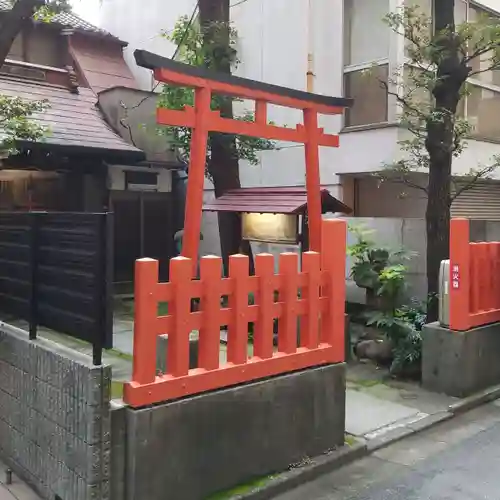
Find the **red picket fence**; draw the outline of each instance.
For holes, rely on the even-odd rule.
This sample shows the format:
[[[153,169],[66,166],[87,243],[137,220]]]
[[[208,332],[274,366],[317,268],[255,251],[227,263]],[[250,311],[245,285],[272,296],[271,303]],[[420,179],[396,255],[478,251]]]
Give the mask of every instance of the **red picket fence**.
[[[268,253],[255,256],[255,275],[250,277],[248,257],[234,254],[230,259],[228,278],[221,278],[221,258],[212,256],[202,257],[200,264],[200,280],[192,280],[192,261],[181,256],[170,261],[170,283],[158,283],[158,262],[149,258],[136,261],[134,349],[132,380],[124,386],[124,401],[132,406],[138,407],[319,365],[344,361],[345,264],[346,246],[346,225],[343,220],[323,221],[321,254],[314,252],[304,253],[300,272],[297,253],[280,254],[278,275],[274,273],[274,257]],[[168,334],[167,373],[156,375],[157,335]],[[189,337],[193,330],[199,330],[199,368],[189,370]],[[220,340],[220,327],[228,324],[227,364],[219,365]],[[254,324],[253,357],[248,356],[248,327],[250,322]],[[168,302],[168,316],[157,317],[158,302]],[[278,317],[278,344],[276,352],[273,345],[273,322]],[[200,298],[201,310],[192,313],[190,305],[193,298]],[[300,346],[297,345],[297,320],[300,316]],[[221,306],[221,297],[228,297],[228,307]],[[249,306],[249,296],[253,292],[256,302]]]
[[[475,327],[500,321],[500,242],[476,243],[470,242],[470,236],[469,219],[452,219],[450,230],[450,329],[460,331],[465,331]]]

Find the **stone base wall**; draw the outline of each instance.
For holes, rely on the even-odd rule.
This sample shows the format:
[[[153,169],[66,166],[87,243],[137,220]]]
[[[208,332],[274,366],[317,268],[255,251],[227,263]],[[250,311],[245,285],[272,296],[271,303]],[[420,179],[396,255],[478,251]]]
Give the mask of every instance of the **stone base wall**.
[[[466,397],[474,393],[500,383],[500,364],[498,359],[500,351],[500,323],[483,326],[464,332],[454,331],[441,327],[437,322],[424,326],[423,333],[422,360],[422,382],[425,389],[457,397]]]
[[[43,499],[52,500],[58,497],[62,500],[105,500],[110,498],[109,478],[110,472],[110,414],[109,410],[111,367],[93,366],[91,359],[50,341],[42,339],[30,341],[26,332],[0,323],[0,456],[16,473],[33,487]]]
[[[199,500],[259,477],[286,470],[290,465],[344,444],[345,414],[345,364],[338,364],[319,367],[174,401],[142,409],[118,408],[113,410],[113,470],[117,471],[113,482],[114,500],[122,500],[123,495],[129,500],[163,500],[170,497],[185,500]],[[124,476],[126,493],[120,486],[120,474]],[[124,447],[120,435],[127,438]],[[126,426],[125,433],[119,426]],[[126,454],[125,461],[120,454]]]

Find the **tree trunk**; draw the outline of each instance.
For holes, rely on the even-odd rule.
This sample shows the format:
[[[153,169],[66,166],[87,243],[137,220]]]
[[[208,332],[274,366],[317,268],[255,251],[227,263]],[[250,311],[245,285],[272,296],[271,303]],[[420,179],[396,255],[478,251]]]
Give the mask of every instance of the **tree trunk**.
[[[438,119],[428,121],[427,126],[426,148],[430,156],[429,173],[428,198],[426,214],[427,246],[427,268],[428,294],[433,295],[438,292],[438,283],[440,262],[449,258],[449,239],[451,192],[451,183],[454,137],[454,122],[460,97],[460,90],[467,78],[469,70],[460,58],[457,41],[454,35],[455,28],[454,19],[454,0],[441,0],[435,3],[434,23],[435,27],[436,53],[440,55],[436,59],[438,81],[433,91]],[[437,301],[433,300],[429,303],[428,321],[437,321],[439,312]]]
[[[231,74],[231,60],[229,56],[230,46],[229,32],[230,12],[229,0],[199,0],[200,21],[203,31],[206,61],[207,66],[216,71]],[[217,198],[224,194],[227,190],[240,188],[239,165],[235,137],[227,134],[211,133],[209,137],[211,153],[208,170],[214,184],[215,194]],[[228,268],[228,256],[244,251],[251,257],[250,245],[246,241],[242,246],[242,236],[241,217],[238,213],[221,212],[218,216],[221,251],[226,272]],[[233,110],[232,99],[226,96],[218,96],[218,106],[222,117],[233,118]],[[253,263],[251,258],[251,271],[253,268]]]
[[[25,23],[29,22],[36,10],[46,3],[42,0],[17,0],[10,11],[2,13],[2,21],[0,24],[0,67],[2,66],[9,53],[14,40],[21,31]]]
[[[429,298],[434,296],[438,293],[440,261],[449,258],[449,230],[450,206],[448,201],[450,196],[450,190],[449,186],[451,171],[451,164],[448,168],[448,158],[442,161],[431,158],[431,167],[429,173],[429,178],[428,201],[426,213],[427,253],[427,281]],[[435,299],[428,302],[428,322],[437,321],[439,312],[438,303]]]

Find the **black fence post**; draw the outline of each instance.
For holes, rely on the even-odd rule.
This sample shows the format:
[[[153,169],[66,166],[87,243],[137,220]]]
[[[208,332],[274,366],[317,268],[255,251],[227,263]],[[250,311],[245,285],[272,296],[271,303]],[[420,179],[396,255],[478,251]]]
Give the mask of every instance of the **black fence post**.
[[[29,226],[29,244],[30,266],[30,282],[29,317],[29,336],[30,340],[34,340],[37,338],[38,316],[38,274],[39,252],[39,236],[40,214],[32,212],[34,213],[30,213]]]
[[[100,285],[100,290],[98,295],[100,316],[98,331],[95,336],[93,342],[93,361],[94,365],[98,365],[102,364],[102,352],[103,348],[112,348],[113,318],[113,305],[112,298],[113,276],[112,272],[113,266],[113,213],[102,213],[99,218],[99,236],[99,276],[97,281]]]
[[[101,346],[99,341],[97,340],[96,339],[92,345],[93,349],[92,359],[93,357],[93,365],[98,366],[102,364],[102,346]]]

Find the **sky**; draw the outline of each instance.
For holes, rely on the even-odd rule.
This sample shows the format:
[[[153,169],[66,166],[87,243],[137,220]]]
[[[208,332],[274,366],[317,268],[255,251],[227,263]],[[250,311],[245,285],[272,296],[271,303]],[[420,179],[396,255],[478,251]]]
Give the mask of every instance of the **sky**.
[[[74,11],[76,14],[92,24],[99,25],[99,6],[100,0],[71,0],[73,7]]]

